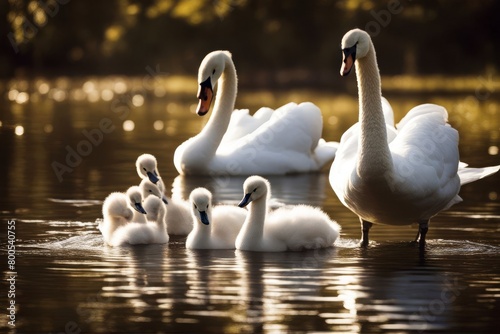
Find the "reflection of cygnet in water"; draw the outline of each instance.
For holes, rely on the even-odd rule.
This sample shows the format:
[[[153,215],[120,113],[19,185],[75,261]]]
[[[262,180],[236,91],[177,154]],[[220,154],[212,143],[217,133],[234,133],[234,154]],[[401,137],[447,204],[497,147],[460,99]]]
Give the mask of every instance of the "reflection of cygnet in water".
[[[212,195],[206,188],[198,188],[193,190],[190,196],[193,224],[193,229],[186,239],[186,248],[191,249],[235,249],[235,240],[247,215],[247,210],[235,206],[223,205],[212,207]]]
[[[238,206],[243,207],[250,204],[249,213],[243,226],[236,240],[236,249],[252,251],[295,251],[309,249],[323,248],[332,246],[339,236],[340,226],[329,218],[327,214],[318,208],[304,205],[285,206],[269,213],[267,206],[267,201],[270,196],[270,185],[267,180],[259,176],[251,176],[244,182],[244,197]]]

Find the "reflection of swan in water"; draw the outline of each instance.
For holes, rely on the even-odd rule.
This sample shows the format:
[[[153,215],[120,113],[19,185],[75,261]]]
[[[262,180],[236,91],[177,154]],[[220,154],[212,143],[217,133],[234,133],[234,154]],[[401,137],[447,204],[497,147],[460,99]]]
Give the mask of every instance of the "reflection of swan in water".
[[[165,318],[165,309],[171,309],[171,298],[168,302],[161,298],[172,293],[172,287],[176,282],[171,280],[171,261],[167,260],[169,251],[168,245],[156,244],[155,245],[132,247],[104,247],[96,264],[99,268],[101,279],[98,285],[88,285],[96,288],[95,293],[88,292],[80,297],[77,311],[82,321],[89,324],[88,332],[96,332],[105,327],[108,332],[138,332],[143,325],[137,323],[140,316],[141,322],[147,322],[154,328],[158,328],[162,325],[161,320]]]
[[[450,330],[453,326],[453,302],[461,295],[464,288],[455,277],[440,272],[439,268],[427,264],[425,258],[419,258],[418,250],[406,243],[391,243],[376,245],[368,252],[364,249],[354,248],[343,250],[343,257],[350,259],[349,266],[333,267],[328,270],[330,281],[329,291],[337,291],[337,297],[342,303],[344,311],[327,313],[322,316],[327,323],[344,325],[348,332],[370,333],[391,331],[406,332],[423,332],[437,330]],[[433,247],[429,252],[419,254],[427,256],[435,252],[435,240],[431,240]],[[455,254],[460,257],[466,250],[457,243],[461,249],[457,249]],[[387,263],[393,263],[397,265],[388,270]]]
[[[197,188],[191,192],[190,198],[194,228],[186,239],[186,248],[191,249],[235,249],[235,240],[244,222],[247,215],[247,210],[234,206],[226,205],[212,206],[212,195],[206,188]]]
[[[169,239],[166,229],[164,220],[165,212],[165,207],[163,202],[158,198],[154,196],[148,197],[145,201],[145,205],[151,212],[150,217],[155,220],[144,223],[132,222],[126,220],[131,216],[132,210],[124,205],[123,198],[113,196],[106,199],[103,208],[104,221],[101,230],[107,244],[113,246],[144,244],[163,243],[167,243]]]
[[[231,133],[223,140],[230,124],[233,111],[237,92],[237,80],[236,71],[230,53],[226,51],[215,51],[208,54],[201,63],[198,76],[200,87],[198,95],[200,102],[197,112],[201,117],[208,112],[213,98],[213,91],[218,82],[221,86],[219,90],[211,118],[200,133],[179,145],[174,154],[174,165],[179,173],[191,175],[226,173],[233,175],[249,175],[253,174],[282,175],[289,173],[311,172],[320,170],[322,166],[334,158],[337,143],[327,143],[321,139],[323,122],[321,112],[314,104],[307,102],[299,104],[290,103],[281,107],[270,114],[268,109],[263,109],[262,113],[258,112],[254,122],[249,122],[247,117],[245,124],[239,122],[238,134]]]
[[[243,185],[244,197],[239,206],[243,207],[250,204],[249,213],[241,230],[236,240],[236,248],[241,250],[258,251],[294,251],[308,249],[331,247],[339,236],[340,226],[329,218],[327,214],[318,208],[305,205],[298,205],[280,208],[268,213],[267,200],[270,195],[270,185],[267,180],[259,176],[250,176]]]
[[[290,322],[291,318],[295,319],[303,311],[300,328],[313,328],[317,331],[330,332],[328,325],[319,321],[317,316],[305,315],[309,310],[316,315],[315,306],[334,302],[338,300],[326,294],[324,288],[327,284],[323,280],[330,280],[324,274],[325,266],[328,261],[334,259],[337,252],[336,248],[327,248],[300,252],[255,252],[235,251],[236,260],[239,270],[240,279],[237,283],[240,303],[243,310],[238,312],[238,320],[241,332],[258,333],[265,332],[265,328],[273,327],[275,331],[285,333],[297,328],[296,320]],[[303,301],[307,301],[308,306],[298,311],[297,306]]]
[[[205,250],[185,249],[185,255],[187,259],[187,270],[182,270],[187,274],[184,280],[187,284],[188,288],[186,292],[186,297],[196,300],[196,304],[210,305],[212,307],[216,303],[229,297],[233,300],[234,292],[232,287],[237,280],[237,275],[234,264],[235,263],[234,250],[226,250],[222,249],[218,250],[211,249]],[[217,317],[220,310],[214,308],[214,316]],[[202,312],[205,315],[210,315],[208,310],[204,308]],[[237,303],[231,307],[237,308]],[[227,303],[225,307],[230,307]],[[238,313],[235,309],[234,313]]]
[[[145,198],[150,195],[154,195],[162,199],[167,205],[166,222],[168,230],[168,234],[173,235],[186,236],[192,229],[193,225],[192,224],[190,204],[181,198],[168,198],[165,194],[165,186],[161,178],[157,169],[157,160],[152,154],[144,154],[139,156],[136,162],[137,171],[142,180],[139,186],[142,192],[143,197]]]

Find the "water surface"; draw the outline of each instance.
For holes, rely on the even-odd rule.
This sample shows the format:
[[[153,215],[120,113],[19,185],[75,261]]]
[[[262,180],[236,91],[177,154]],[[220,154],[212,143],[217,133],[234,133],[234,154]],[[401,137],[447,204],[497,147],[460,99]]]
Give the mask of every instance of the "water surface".
[[[160,172],[174,196],[185,198],[194,187],[205,186],[214,192],[215,201],[234,204],[241,200],[244,177],[179,177],[173,166],[172,155],[179,144],[199,131],[206,120],[192,113],[196,99],[180,94],[166,96],[140,91],[119,95],[81,99],[70,92],[63,97],[52,94],[31,94],[29,100],[21,103],[2,101],[0,135],[2,163],[0,167],[2,236],[2,272],[6,277],[6,221],[15,219],[17,236],[16,329],[20,332],[71,332],[80,329],[84,332],[208,332],[219,333],[292,332],[399,333],[448,332],[483,333],[497,331],[500,295],[500,225],[499,174],[463,187],[460,194],[465,201],[432,219],[426,251],[421,253],[411,242],[417,231],[416,226],[402,227],[375,226],[371,232],[372,243],[367,250],[356,247],[361,229],[356,216],[342,206],[328,184],[328,168],[320,173],[270,177],[275,199],[288,204],[304,203],[321,207],[342,226],[342,235],[335,248],[318,251],[273,254],[232,251],[191,251],[185,249],[183,237],[172,237],[170,244],[115,248],[104,246],[95,221],[101,217],[101,201],[112,191],[122,191],[139,181],[134,165],[137,155],[147,152],[158,156]],[[389,95],[398,120],[413,105],[430,101],[444,105],[450,113],[450,122],[461,132],[460,158],[474,166],[499,165],[500,127],[500,104],[492,98],[481,100],[471,94],[411,96]],[[275,108],[290,100],[297,102],[311,100],[319,104],[324,114],[324,138],[338,141],[342,133],[357,120],[356,99],[349,95],[312,92],[241,93],[237,102],[255,112],[260,103]],[[67,153],[88,139],[82,131],[100,130],[104,118],[109,132],[68,170],[58,178],[54,170],[54,162],[67,165]],[[5,317],[0,317],[0,328],[10,330]],[[1,305],[7,305],[6,293],[1,293]]]

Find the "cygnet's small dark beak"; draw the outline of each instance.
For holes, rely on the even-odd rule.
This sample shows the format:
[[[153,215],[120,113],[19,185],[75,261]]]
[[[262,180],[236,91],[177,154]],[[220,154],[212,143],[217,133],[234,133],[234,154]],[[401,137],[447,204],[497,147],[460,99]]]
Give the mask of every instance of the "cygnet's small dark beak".
[[[249,193],[245,194],[245,195],[241,201],[238,205],[240,207],[244,207],[248,205],[251,201],[251,194],[253,193]]]
[[[143,214],[147,214],[147,213],[143,207],[141,203],[135,203],[135,205],[134,205],[136,210],[141,213]]]
[[[157,184],[157,183],[159,180],[159,179],[156,174],[148,171],[147,173],[146,173],[149,179],[152,183]]]
[[[201,222],[205,225],[209,225],[209,221],[208,216],[206,212],[207,211],[199,211],[200,215]]]

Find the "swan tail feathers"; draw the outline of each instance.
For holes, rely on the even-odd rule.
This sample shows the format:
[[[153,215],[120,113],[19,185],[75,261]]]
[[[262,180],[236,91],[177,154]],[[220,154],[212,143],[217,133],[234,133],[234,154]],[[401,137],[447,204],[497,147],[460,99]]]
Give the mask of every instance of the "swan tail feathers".
[[[458,169],[458,175],[460,179],[460,184],[463,185],[470,183],[491,175],[499,171],[500,165],[492,166],[480,168],[472,168],[466,167]]]
[[[454,205],[463,201],[463,199],[458,195],[457,195],[441,210],[443,211],[448,209]]]

